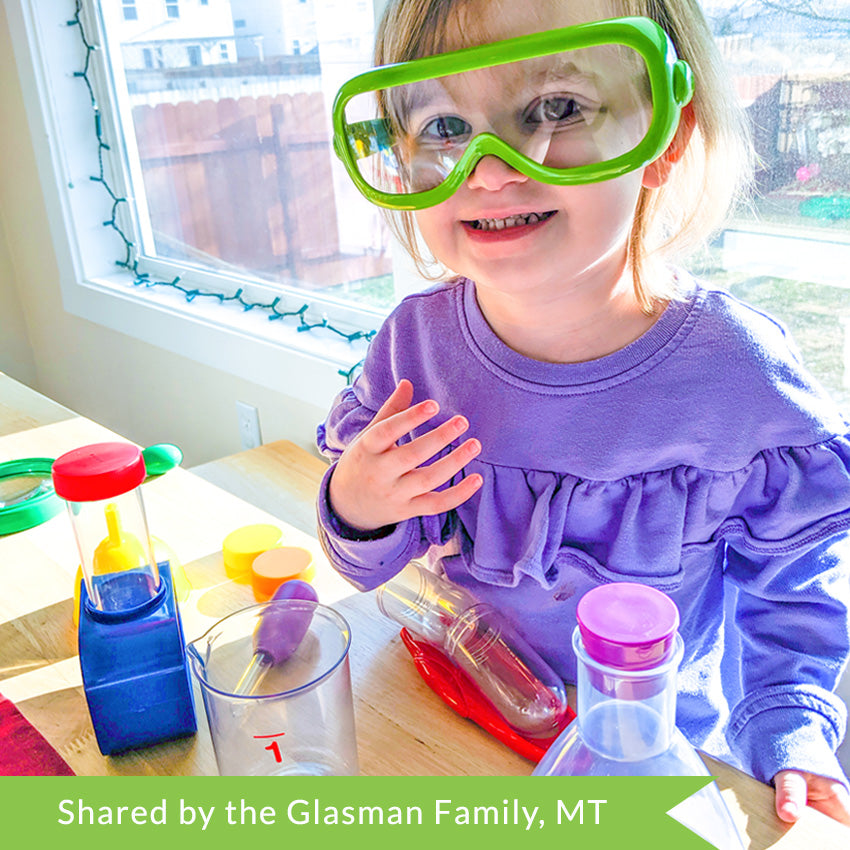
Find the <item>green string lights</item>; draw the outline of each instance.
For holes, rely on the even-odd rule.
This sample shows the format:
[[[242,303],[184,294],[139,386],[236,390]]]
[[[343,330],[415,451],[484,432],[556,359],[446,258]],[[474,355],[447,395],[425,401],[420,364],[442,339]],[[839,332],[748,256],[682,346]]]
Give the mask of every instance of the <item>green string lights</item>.
[[[111,217],[102,224],[113,230],[123,242],[125,254],[123,259],[116,260],[116,265],[133,274],[133,285],[141,287],[166,287],[181,292],[188,304],[198,297],[216,299],[219,303],[238,302],[245,312],[256,309],[268,312],[270,322],[287,318],[298,318],[297,332],[306,332],[321,329],[331,332],[350,342],[361,340],[370,341],[376,334],[376,330],[352,332],[348,333],[330,324],[326,316],[316,322],[309,322],[305,316],[311,305],[305,303],[295,311],[284,311],[277,308],[282,298],[276,297],[268,303],[252,301],[243,297],[244,289],[239,288],[233,295],[183,286],[179,275],[170,281],[151,279],[149,273],[140,271],[138,258],[135,257],[135,244],[127,235],[118,220],[120,205],[129,203],[127,198],[116,194],[106,177],[104,153],[111,148],[104,138],[103,125],[96,95],[89,76],[92,53],[99,48],[89,41],[81,18],[82,0],[75,0],[74,19],[67,21],[67,26],[76,26],[86,51],[83,70],[73,72],[73,76],[82,79],[88,90],[94,115],[94,126],[98,149],[99,174],[89,179],[102,185],[112,202]],[[348,370],[340,369],[339,373],[350,384],[356,371],[362,364],[362,359]]]

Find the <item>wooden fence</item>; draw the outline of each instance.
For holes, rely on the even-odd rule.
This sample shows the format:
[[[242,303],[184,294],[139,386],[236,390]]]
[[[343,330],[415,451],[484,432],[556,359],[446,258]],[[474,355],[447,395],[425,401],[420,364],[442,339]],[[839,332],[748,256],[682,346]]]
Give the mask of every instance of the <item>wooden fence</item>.
[[[134,107],[133,114],[151,222],[159,255],[251,270],[266,279],[296,278],[308,285],[326,285],[375,273],[376,259],[364,257],[344,258],[340,252],[324,96],[319,92]]]

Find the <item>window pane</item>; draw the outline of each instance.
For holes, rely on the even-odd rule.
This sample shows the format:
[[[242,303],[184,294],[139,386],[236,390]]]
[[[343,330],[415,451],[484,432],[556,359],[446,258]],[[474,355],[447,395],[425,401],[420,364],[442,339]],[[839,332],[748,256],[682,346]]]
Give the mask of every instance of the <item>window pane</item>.
[[[388,234],[379,210],[361,198],[332,153],[330,126],[331,101],[343,80],[368,67],[375,30],[371,0],[279,0],[273,3],[210,0],[205,4],[183,4],[180,19],[169,18],[165,4],[139,4],[137,22],[106,14],[112,61],[122,63],[116,81],[126,80],[125,133],[134,135],[142,186],[135,188],[144,254],[328,294],[382,308],[394,304]]]
[[[723,56],[750,121],[759,162],[756,175],[756,195],[752,207],[740,210],[737,219],[715,247],[714,266],[703,271],[735,294],[775,315],[789,326],[807,364],[844,409],[850,410],[850,287],[846,270],[850,261],[850,2],[846,0],[708,0],[705,7]]]
[[[737,90],[750,116],[759,163],[757,175],[757,215],[766,221],[850,234],[850,4],[844,0],[791,0],[781,3],[763,0],[735,3],[708,3],[708,10],[722,54],[735,79]]]

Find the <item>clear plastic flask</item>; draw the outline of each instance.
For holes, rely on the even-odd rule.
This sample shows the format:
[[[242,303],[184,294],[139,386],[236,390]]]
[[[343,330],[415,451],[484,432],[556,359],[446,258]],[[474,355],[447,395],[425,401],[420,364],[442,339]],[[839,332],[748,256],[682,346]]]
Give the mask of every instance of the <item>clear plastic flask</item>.
[[[573,646],[577,660],[577,719],[562,732],[532,773],[537,776],[710,776],[696,750],[675,725],[676,697],[676,673],[683,654],[683,642],[678,633],[679,615],[674,602],[662,592],[644,585],[623,582],[599,586],[583,596],[577,607],[578,625],[573,634]],[[740,835],[716,784],[712,782],[671,810],[672,816],[721,850],[744,850]]]

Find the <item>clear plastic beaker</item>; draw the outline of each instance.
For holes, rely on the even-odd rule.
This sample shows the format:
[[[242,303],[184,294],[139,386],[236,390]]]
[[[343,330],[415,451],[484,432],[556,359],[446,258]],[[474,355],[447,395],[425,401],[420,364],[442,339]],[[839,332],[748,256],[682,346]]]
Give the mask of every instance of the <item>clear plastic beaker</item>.
[[[356,775],[359,771],[349,662],[350,628],[344,618],[334,610],[310,600],[287,599],[250,606],[222,619],[187,647],[191,668],[200,685],[220,775]],[[258,653],[257,634],[262,635],[264,618],[291,618],[300,641],[285,648],[251,692],[241,694],[243,677]]]

